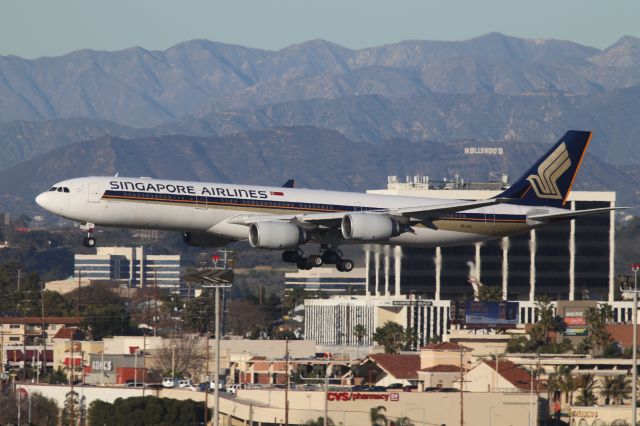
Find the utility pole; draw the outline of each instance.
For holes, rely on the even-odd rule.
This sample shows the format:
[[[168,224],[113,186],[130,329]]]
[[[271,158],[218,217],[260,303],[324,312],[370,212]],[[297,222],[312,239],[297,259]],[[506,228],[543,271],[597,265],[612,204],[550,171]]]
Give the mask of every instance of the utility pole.
[[[463,354],[463,349],[461,345],[460,348],[460,388],[461,386],[460,393],[460,426],[464,426],[464,401],[463,397],[464,393],[463,385],[464,381],[464,377]]]
[[[633,352],[632,355],[632,396],[631,407],[632,411],[631,416],[631,425],[637,425],[637,382],[638,378],[637,353],[638,351],[637,332],[638,299],[638,292],[637,279],[638,271],[640,271],[640,264],[636,263],[637,264],[631,264],[630,267],[634,274],[634,286],[632,290],[621,288],[622,293],[626,293],[633,292],[633,300],[632,321],[633,325],[632,334],[633,332],[632,341]]]
[[[215,319],[215,343],[214,370],[213,374],[215,383],[214,390],[214,402],[213,425],[219,426],[219,387],[218,383],[219,379],[220,363],[220,340],[221,336],[220,327],[220,289],[225,289],[231,287],[234,275],[232,270],[218,270],[210,269],[208,270],[201,270],[194,273],[185,275],[181,278],[189,283],[194,282],[200,282],[203,289],[215,289],[214,311]]]
[[[210,388],[211,382],[211,373],[209,369],[210,354],[209,345],[209,321],[207,321],[206,342],[206,365],[208,382],[205,391],[205,402],[204,421],[204,425],[207,426],[208,422],[208,396]],[[219,386],[217,376],[214,383],[215,388]]]
[[[74,426],[74,412],[75,406],[74,397],[73,392],[74,394],[74,366],[75,362],[74,355],[73,330],[72,331],[70,338],[71,351],[70,366],[70,392],[69,397],[71,402],[69,405],[69,414],[70,426]]]
[[[78,315],[81,315],[81,284],[82,270],[81,267],[78,271],[78,305],[77,309],[78,311]]]
[[[41,327],[41,333],[43,349],[43,358],[42,371],[43,381],[46,374],[47,364],[46,342],[45,321],[45,316],[44,293],[44,284],[45,283],[41,282],[41,320],[42,318]]]
[[[285,339],[285,362],[286,360],[285,367],[286,378],[285,397],[285,426],[289,426],[289,401],[288,397],[289,383],[289,359],[288,340],[288,336]]]

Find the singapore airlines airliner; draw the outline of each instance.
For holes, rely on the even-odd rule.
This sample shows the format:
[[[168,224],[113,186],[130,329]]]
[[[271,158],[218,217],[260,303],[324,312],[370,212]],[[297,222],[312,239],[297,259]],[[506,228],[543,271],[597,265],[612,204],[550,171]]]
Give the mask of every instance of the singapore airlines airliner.
[[[75,178],[59,182],[38,196],[35,201],[43,208],[59,216],[79,222],[87,234],[82,243],[88,247],[96,246],[96,240],[92,234],[95,226],[123,227],[181,231],[186,243],[199,246],[219,246],[235,240],[248,240],[252,247],[273,250],[283,250],[283,260],[305,269],[333,263],[339,271],[350,271],[354,265],[351,260],[343,258],[340,245],[370,243],[421,247],[450,246],[490,240],[526,231],[553,221],[568,220],[581,215],[601,213],[612,209],[604,208],[575,211],[563,209],[591,138],[591,132],[569,131],[511,187],[494,198],[476,201],[376,195],[283,187],[273,187],[163,180],[145,178],[93,177]],[[320,251],[306,257],[300,246],[308,243],[320,244]]]

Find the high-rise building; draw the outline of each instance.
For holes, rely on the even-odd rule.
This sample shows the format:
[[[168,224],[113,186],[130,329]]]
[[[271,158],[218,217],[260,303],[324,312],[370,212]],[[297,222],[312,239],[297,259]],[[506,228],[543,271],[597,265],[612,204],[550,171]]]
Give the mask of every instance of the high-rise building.
[[[167,288],[178,288],[180,281],[180,255],[159,255],[147,254],[144,247],[98,247],[95,255],[76,254],[74,272],[76,279],[80,275],[87,280],[101,280],[118,281],[130,287],[142,287],[156,285]]]

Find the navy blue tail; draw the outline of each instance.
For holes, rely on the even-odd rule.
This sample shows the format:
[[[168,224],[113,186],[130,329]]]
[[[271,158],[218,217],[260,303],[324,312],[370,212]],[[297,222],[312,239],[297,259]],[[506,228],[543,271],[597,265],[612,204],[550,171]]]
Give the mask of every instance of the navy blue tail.
[[[509,188],[496,197],[513,199],[508,203],[525,205],[538,206],[562,207],[565,203],[574,181],[591,138],[591,132],[571,130],[566,133],[558,142]]]

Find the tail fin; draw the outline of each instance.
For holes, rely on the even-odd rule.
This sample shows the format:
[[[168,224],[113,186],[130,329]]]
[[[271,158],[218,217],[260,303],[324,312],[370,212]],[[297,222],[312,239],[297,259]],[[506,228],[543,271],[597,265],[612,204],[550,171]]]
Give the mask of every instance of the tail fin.
[[[591,132],[571,130],[566,133],[558,142],[509,188],[496,197],[512,199],[511,204],[539,206],[561,207],[565,204],[587,148],[591,139]]]

